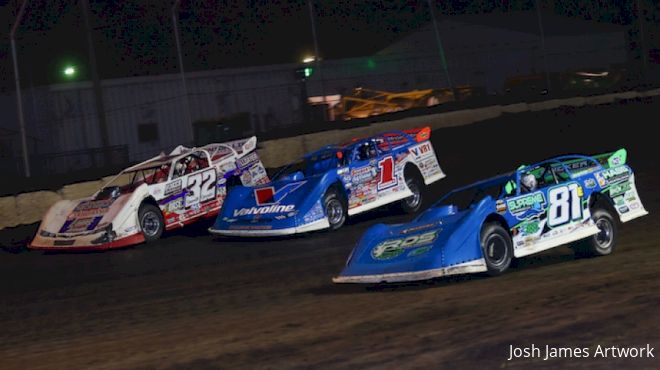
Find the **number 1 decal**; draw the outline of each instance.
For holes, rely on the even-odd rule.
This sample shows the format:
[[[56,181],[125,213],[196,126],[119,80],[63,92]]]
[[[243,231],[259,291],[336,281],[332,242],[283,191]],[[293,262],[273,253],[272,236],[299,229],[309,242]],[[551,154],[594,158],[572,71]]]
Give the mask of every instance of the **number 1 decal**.
[[[570,221],[578,220],[582,218],[581,198],[578,190],[579,186],[575,183],[553,188],[548,191],[548,196],[550,205],[548,212],[548,226],[553,227],[562,225]]]
[[[380,178],[378,184],[378,190],[382,190],[393,186],[397,184],[397,179],[394,173],[394,165],[393,158],[390,156],[385,158],[378,162],[378,164],[380,171]]]

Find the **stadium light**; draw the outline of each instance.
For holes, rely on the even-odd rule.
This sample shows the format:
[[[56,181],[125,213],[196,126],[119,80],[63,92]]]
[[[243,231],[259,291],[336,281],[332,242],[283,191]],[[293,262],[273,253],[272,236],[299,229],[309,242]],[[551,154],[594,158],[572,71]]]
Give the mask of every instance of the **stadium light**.
[[[63,72],[66,77],[71,78],[75,76],[77,71],[76,72],[76,68],[73,66],[68,66],[64,68]]]

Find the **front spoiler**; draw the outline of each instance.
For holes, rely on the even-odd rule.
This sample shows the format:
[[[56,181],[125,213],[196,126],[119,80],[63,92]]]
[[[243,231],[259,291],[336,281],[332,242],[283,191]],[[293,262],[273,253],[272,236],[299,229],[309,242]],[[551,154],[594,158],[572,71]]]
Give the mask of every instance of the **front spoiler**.
[[[54,238],[48,238],[40,237],[36,238],[28,245],[28,249],[34,250],[51,251],[60,251],[64,252],[69,251],[87,251],[104,250],[115,249],[143,243],[145,240],[143,233],[136,233],[136,234],[109,242],[95,245],[82,245],[60,246],[54,245]],[[40,243],[38,239],[46,239],[51,243]]]
[[[329,221],[324,216],[324,218],[305,225],[294,227],[279,229],[260,230],[236,229],[215,229],[212,227],[207,230],[211,233],[215,235],[230,236],[255,237],[280,236],[309,232],[329,228]]]
[[[487,271],[485,260],[483,258],[451,266],[427,270],[395,273],[366,275],[353,275],[333,277],[332,281],[335,283],[373,283],[371,284],[383,283],[406,282],[411,281],[426,280],[439,277],[451,275],[483,272]]]

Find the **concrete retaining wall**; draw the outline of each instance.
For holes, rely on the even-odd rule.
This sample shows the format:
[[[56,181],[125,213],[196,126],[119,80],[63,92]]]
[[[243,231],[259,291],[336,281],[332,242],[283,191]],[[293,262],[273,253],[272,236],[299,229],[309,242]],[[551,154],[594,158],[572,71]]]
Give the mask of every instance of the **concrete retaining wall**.
[[[345,142],[355,137],[362,137],[393,129],[405,129],[426,126],[436,129],[470,124],[498,117],[504,113],[519,113],[529,111],[538,111],[555,109],[561,106],[571,106],[576,107],[611,103],[618,99],[628,99],[660,95],[660,88],[642,92],[633,91],[588,97],[578,97],[563,99],[554,99],[540,102],[500,105],[413,117],[388,122],[374,123],[361,127],[344,130],[333,130],[264,142],[260,144],[259,154],[266,167],[280,167],[300,157],[306,153],[320,148],[328,144]],[[0,197],[0,229],[38,222],[51,205],[61,199],[75,199],[89,196],[101,187],[109,178],[67,185],[56,192],[48,191],[40,191],[20,194],[16,196]]]

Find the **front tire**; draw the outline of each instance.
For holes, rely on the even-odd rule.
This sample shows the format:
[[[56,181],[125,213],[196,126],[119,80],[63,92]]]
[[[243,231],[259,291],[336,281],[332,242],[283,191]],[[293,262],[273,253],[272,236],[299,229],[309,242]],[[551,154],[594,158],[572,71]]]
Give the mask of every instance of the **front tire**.
[[[162,213],[159,207],[148,203],[143,203],[140,207],[138,214],[138,220],[143,234],[147,243],[159,240],[164,230],[164,221]]]
[[[592,211],[591,218],[599,229],[599,233],[589,237],[579,242],[577,249],[578,254],[584,256],[604,256],[612,253],[616,245],[616,241],[618,233],[618,226],[610,212],[602,208],[597,208]]]
[[[323,199],[323,203],[324,211],[329,223],[329,229],[334,231],[342,227],[346,220],[347,216],[347,208],[346,203],[339,193],[334,189],[328,190]]]
[[[488,223],[482,228],[481,235],[481,246],[484,258],[487,268],[487,273],[492,276],[496,276],[501,274],[507,270],[510,266],[513,258],[513,250],[511,237],[505,229],[498,223]]]

